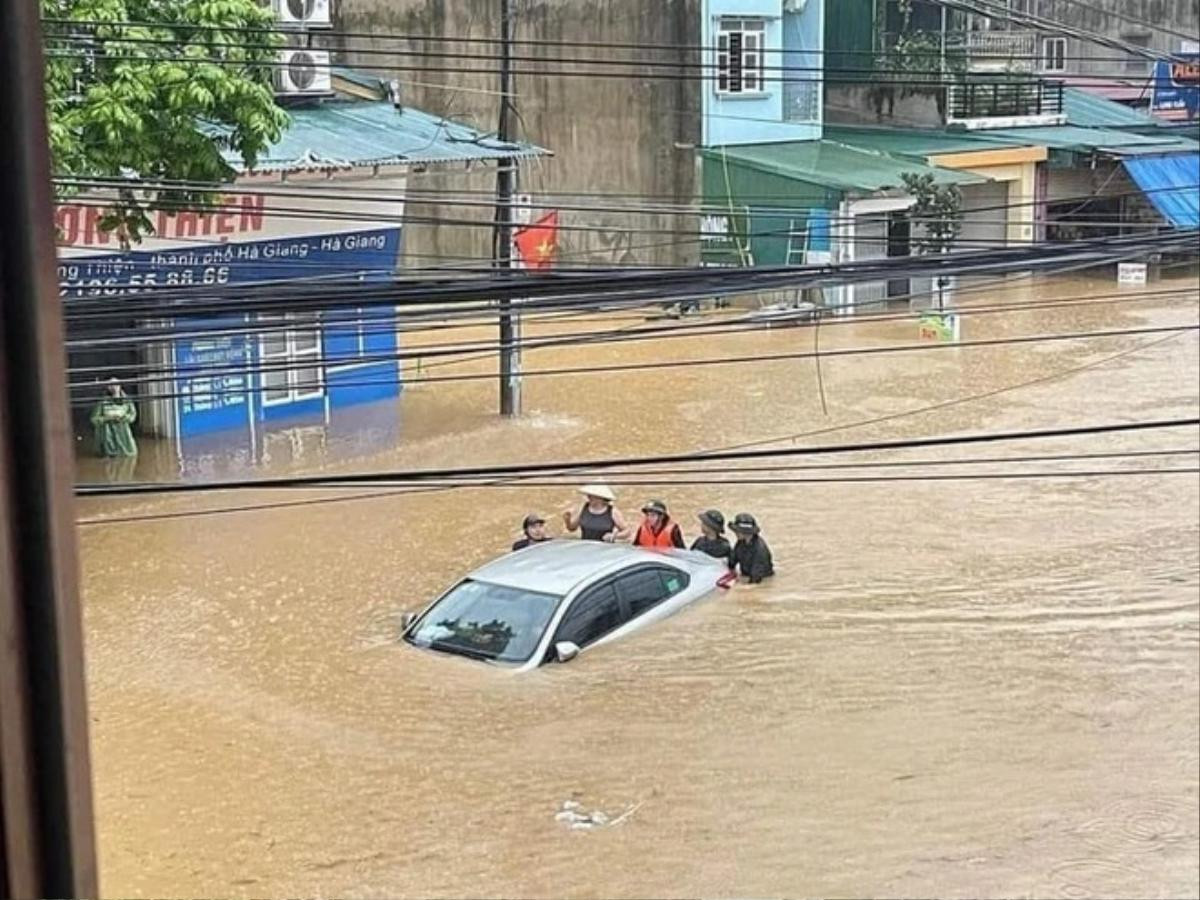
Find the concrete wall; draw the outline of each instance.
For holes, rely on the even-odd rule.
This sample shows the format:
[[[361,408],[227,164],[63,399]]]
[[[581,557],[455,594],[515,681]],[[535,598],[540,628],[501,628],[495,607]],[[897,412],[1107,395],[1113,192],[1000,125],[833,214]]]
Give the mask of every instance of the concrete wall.
[[[1183,35],[1200,36],[1200,0],[1012,0],[1013,10],[1106,37],[1144,45],[1159,53],[1179,52]],[[852,76],[827,74],[826,97],[826,121],[831,124],[890,124],[902,127],[938,127],[944,119],[934,91],[888,84],[856,85]],[[1066,73],[1052,73],[1053,78],[1073,75],[1110,76],[1114,81],[1106,84],[1092,77],[1079,85],[1135,104],[1144,94],[1140,80],[1150,78],[1152,62],[1082,38],[1068,37],[1066,48]],[[859,65],[867,57],[838,55],[851,50],[870,50],[879,37],[870,38],[862,24],[865,18],[878,18],[875,7],[886,0],[837,0],[845,6],[829,16],[825,42],[831,64],[843,67]],[[1027,32],[1034,30],[1022,24],[991,20],[992,30]],[[948,23],[951,31],[967,27],[966,15],[953,15]],[[1054,33],[1044,31],[1036,36],[1035,52],[1042,53],[1043,41]],[[933,6],[928,0],[917,0],[915,11]]]
[[[1196,40],[1200,31],[1200,0],[1088,0],[1087,4],[1071,0],[1029,0],[1032,12],[1040,17],[1111,38],[1137,43],[1144,41],[1149,49],[1162,53],[1179,52],[1181,38],[1167,31],[1190,35]],[[1123,55],[1120,51],[1080,39],[1068,38],[1066,56],[1081,58],[1067,61],[1067,71],[1071,74],[1149,76],[1151,63],[1132,56],[1124,63],[1112,61]]]
[[[650,73],[678,74],[697,70],[676,68],[680,63],[699,64],[697,45],[700,32],[700,0],[512,0],[515,39],[672,45],[677,49],[625,50],[593,47],[518,46],[516,68],[516,136],[552,150],[555,157],[522,165],[520,190],[534,194],[535,210],[564,205],[690,204],[694,200],[696,164],[692,146],[700,141],[700,98],[697,80],[638,77]],[[372,33],[372,38],[344,38],[344,62],[383,77],[400,79],[404,98],[417,107],[492,130],[498,118],[496,60],[411,56],[412,51],[495,56],[497,45],[449,43],[445,37],[498,37],[497,0],[339,0],[334,13],[339,31]],[[564,210],[560,216],[559,252],[561,261],[598,264],[621,262],[686,262],[698,259],[698,223],[695,217],[672,214]],[[408,230],[406,252],[409,266],[455,261],[452,257],[490,257],[491,235],[488,227],[420,224]],[[494,166],[476,166],[469,173],[458,167],[412,176],[412,190],[444,189],[480,191],[481,201],[494,189]],[[493,211],[419,202],[409,202],[410,214],[489,222]],[[616,74],[616,67],[596,64],[597,59],[640,59],[673,65],[635,68],[626,76],[534,74],[538,69]],[[362,48],[392,51],[383,57],[354,52]],[[554,57],[578,58],[578,63],[549,62]],[[387,71],[386,66],[403,66],[416,71]]]

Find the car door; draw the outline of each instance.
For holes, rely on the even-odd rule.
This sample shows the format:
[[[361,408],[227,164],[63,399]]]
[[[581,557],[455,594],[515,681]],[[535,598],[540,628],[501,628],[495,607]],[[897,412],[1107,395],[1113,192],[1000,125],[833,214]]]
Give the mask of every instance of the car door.
[[[558,627],[548,650],[547,658],[553,658],[554,647],[558,642],[569,641],[583,649],[617,628],[626,620],[613,581],[608,580],[584,591],[571,605]]]
[[[623,605],[626,621],[636,619],[686,587],[689,579],[686,573],[666,566],[643,566],[620,575],[616,580],[617,593]]]

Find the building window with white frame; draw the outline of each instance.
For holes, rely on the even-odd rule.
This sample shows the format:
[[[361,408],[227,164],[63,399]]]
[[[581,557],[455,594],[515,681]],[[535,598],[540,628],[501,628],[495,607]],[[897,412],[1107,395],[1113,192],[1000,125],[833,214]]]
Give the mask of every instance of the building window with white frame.
[[[1129,53],[1124,62],[1124,74],[1141,75],[1150,72],[1150,59],[1146,56],[1135,53]],[[1121,39],[1128,44],[1141,48],[1149,48],[1152,41],[1152,35],[1147,32],[1121,34]]]
[[[1042,39],[1042,72],[1066,72],[1067,39],[1063,37],[1052,37]]]
[[[324,388],[321,367],[321,333],[319,327],[310,327],[264,332],[259,337],[259,351],[261,370],[262,403],[265,408],[324,396]],[[315,316],[260,314],[258,320],[265,323],[298,324],[318,324]]]
[[[717,93],[732,95],[765,92],[764,69],[764,49],[766,24],[764,19],[722,18],[718,22],[717,45]]]

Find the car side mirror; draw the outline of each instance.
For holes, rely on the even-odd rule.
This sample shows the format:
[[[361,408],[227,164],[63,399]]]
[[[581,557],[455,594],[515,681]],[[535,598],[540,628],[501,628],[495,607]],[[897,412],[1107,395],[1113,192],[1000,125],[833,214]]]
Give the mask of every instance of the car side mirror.
[[[406,612],[402,614],[401,621],[401,632],[407,632],[411,626],[417,619],[417,614],[413,612]]]
[[[568,662],[576,657],[580,651],[580,647],[576,644],[569,641],[562,641],[555,644],[555,654],[556,658],[559,663],[564,663]]]

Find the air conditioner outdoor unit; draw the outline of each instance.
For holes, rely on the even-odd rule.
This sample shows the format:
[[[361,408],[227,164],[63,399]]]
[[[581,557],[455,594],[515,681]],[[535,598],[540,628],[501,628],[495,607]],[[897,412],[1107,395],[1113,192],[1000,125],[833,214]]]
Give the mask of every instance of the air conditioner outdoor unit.
[[[327,94],[332,93],[332,87],[329,52],[300,48],[289,48],[280,51],[280,65],[276,72],[276,85],[277,93],[284,96],[298,96]]]
[[[283,25],[310,28],[331,28],[330,0],[272,0],[273,9],[279,22]]]

